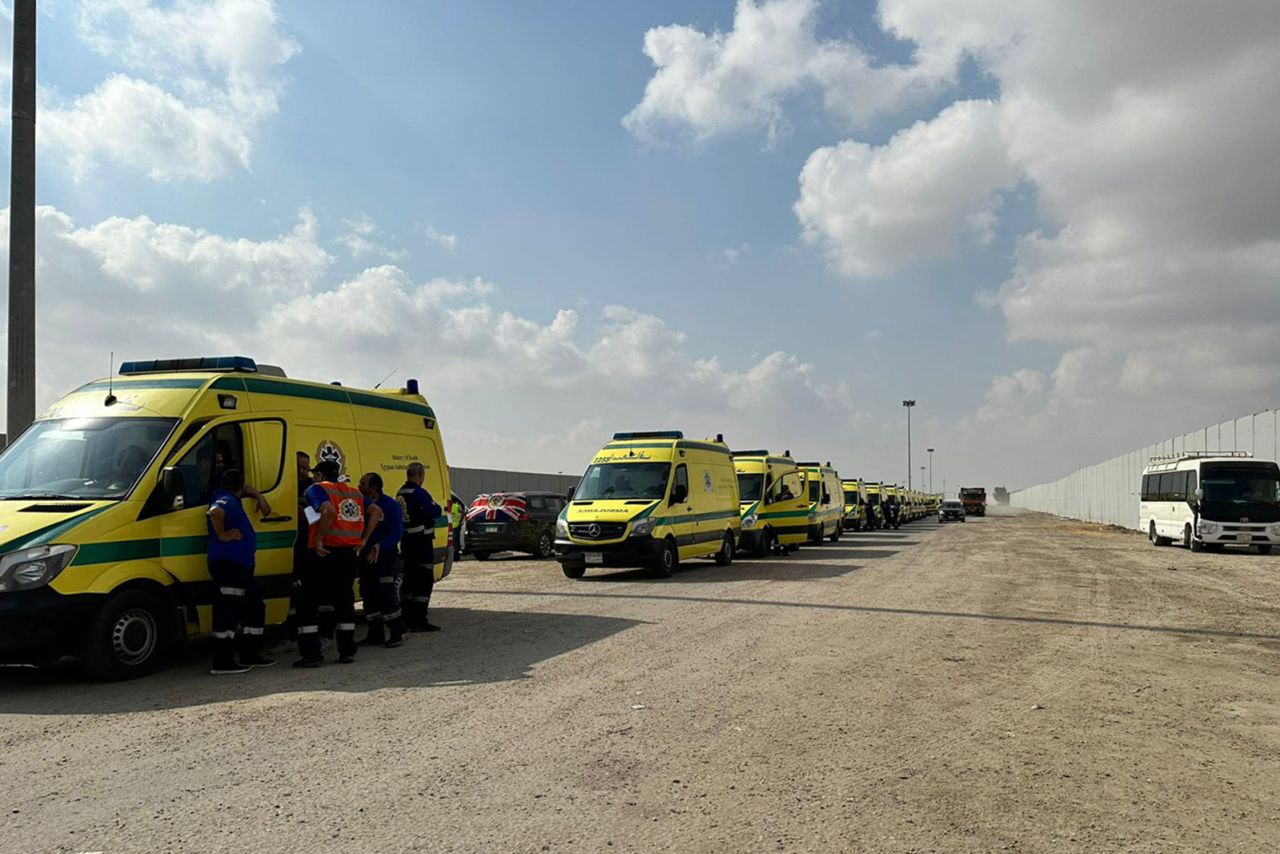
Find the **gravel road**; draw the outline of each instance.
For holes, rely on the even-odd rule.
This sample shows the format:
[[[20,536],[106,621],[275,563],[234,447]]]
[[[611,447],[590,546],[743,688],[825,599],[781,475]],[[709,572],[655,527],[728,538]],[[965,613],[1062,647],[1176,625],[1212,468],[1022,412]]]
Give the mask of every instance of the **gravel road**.
[[[363,650],[356,665],[308,671],[280,667],[239,677],[210,678],[199,645],[176,667],[144,681],[110,686],[86,682],[70,671],[0,670],[0,847],[4,852],[657,851],[1276,851],[1280,837],[1280,559],[1241,553],[1201,554],[1151,546],[1137,534],[1011,512],[944,527],[921,521],[896,532],[857,535],[782,559],[691,564],[669,581],[621,571],[569,581],[554,563],[512,559],[464,563],[437,589],[439,634],[413,637],[401,650]]]

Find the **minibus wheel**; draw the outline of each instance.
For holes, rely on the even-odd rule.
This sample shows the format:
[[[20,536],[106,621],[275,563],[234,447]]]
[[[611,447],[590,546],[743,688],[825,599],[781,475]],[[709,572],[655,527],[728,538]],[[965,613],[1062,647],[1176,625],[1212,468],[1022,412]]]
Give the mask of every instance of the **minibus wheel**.
[[[678,566],[679,560],[679,553],[673,540],[668,538],[663,541],[655,566],[655,570],[660,577],[669,578],[673,576]]]
[[[1184,544],[1191,552],[1203,552],[1205,549],[1205,542],[1195,539],[1190,523],[1184,527]]]
[[[1261,544],[1256,547],[1259,554],[1262,555],[1269,555],[1272,550],[1272,545],[1268,544]]]
[[[754,551],[755,556],[761,558],[766,557],[772,554],[776,546],[775,537],[771,529],[767,529],[761,533]]]
[[[728,566],[732,563],[734,555],[734,546],[733,537],[731,533],[726,532],[722,544],[722,548],[715,556],[715,563],[720,566]]]
[[[1153,545],[1158,546],[1168,546],[1171,542],[1172,539],[1158,535],[1154,520],[1150,522],[1149,538]]]
[[[171,636],[167,607],[161,598],[145,590],[132,589],[121,591],[109,597],[90,620],[82,643],[80,663],[91,677],[104,681],[120,681],[152,674],[162,666]]]

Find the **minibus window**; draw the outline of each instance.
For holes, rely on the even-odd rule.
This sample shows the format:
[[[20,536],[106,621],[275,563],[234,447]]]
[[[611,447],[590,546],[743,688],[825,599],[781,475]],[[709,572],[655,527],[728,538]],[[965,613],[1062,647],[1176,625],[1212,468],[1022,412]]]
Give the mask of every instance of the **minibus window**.
[[[36,422],[0,456],[0,499],[119,499],[128,496],[174,428],[175,419],[141,418],[46,419]]]
[[[666,493],[667,482],[670,471],[670,463],[604,463],[592,465],[587,471],[573,497],[574,502],[598,500],[633,499],[661,499]]]
[[[174,466],[183,476],[184,497],[183,508],[205,507],[211,498],[213,492],[221,483],[222,474],[230,468],[244,470],[243,446],[240,425],[233,423],[219,425],[204,435]]]
[[[1212,505],[1243,508],[1255,506],[1262,510],[1280,508],[1280,471],[1275,464],[1245,463],[1228,464],[1206,464],[1202,467],[1201,483],[1204,493],[1205,515],[1209,516],[1208,508]]]
[[[764,478],[763,474],[755,474],[739,473],[737,477],[741,502],[750,502],[759,500],[761,497]]]

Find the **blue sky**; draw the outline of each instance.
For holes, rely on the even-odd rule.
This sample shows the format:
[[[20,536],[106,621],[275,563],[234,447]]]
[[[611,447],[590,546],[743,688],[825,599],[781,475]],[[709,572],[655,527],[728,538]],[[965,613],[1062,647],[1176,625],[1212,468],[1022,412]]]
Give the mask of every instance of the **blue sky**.
[[[41,105],[71,118],[111,75],[135,76],[193,104],[222,104],[199,87],[219,85],[219,41],[200,42],[206,62],[164,54],[163,27],[201,27],[199,14],[256,20],[273,44],[292,44],[287,60],[259,65],[252,83],[276,98],[244,125],[248,154],[207,174],[157,177],[140,157],[105,153],[54,123],[41,150],[39,200],[71,220],[64,235],[113,286],[129,289],[119,270],[155,266],[123,251],[102,225],[114,217],[176,226],[217,237],[231,258],[254,255],[234,241],[271,246],[307,215],[315,220],[305,291],[262,307],[252,282],[262,262],[247,259],[246,290],[219,302],[189,346],[225,345],[281,361],[298,376],[331,369],[271,338],[269,312],[298,312],[373,268],[391,264],[415,287],[439,281],[490,283],[462,298],[544,328],[572,309],[580,351],[640,361],[633,394],[607,406],[592,395],[618,378],[559,368],[486,389],[459,379],[486,351],[451,346],[448,332],[376,329],[377,344],[363,349],[357,324],[345,381],[371,383],[393,368],[438,378],[427,390],[457,426],[455,463],[573,469],[607,429],[705,425],[748,443],[788,443],[870,478],[904,479],[901,398],[916,397],[919,445],[948,446],[951,477],[1014,482],[1057,473],[1036,449],[1071,424],[1074,455],[1105,454],[1153,429],[1099,418],[1113,403],[1080,391],[1083,364],[1106,386],[1150,379],[1127,348],[1101,346],[1105,322],[1065,316],[1061,335],[1054,327],[1055,300],[1092,276],[1075,256],[1062,263],[1063,234],[1085,233],[1114,213],[1070,189],[1079,169],[1024,144],[1047,113],[1129,86],[1125,68],[1065,94],[1014,51],[1039,50],[1046,64],[1071,48],[1069,27],[1036,19],[991,22],[975,11],[969,38],[919,25],[930,5],[764,0],[758,3],[415,3],[265,2],[101,3],[98,18],[70,0],[41,5]],[[830,225],[866,201],[843,190],[813,196],[822,219],[793,211],[809,157],[843,142],[941,167],[903,202],[892,186],[867,189],[875,204],[865,233],[835,233]],[[840,72],[805,66],[804,50],[769,59],[777,68],[756,68],[732,51],[671,55],[670,72],[692,75],[667,96],[645,95],[661,68],[644,50],[646,33],[674,25],[708,40],[752,35],[743,7],[766,14],[813,49],[830,50]],[[763,399],[718,413],[694,384],[668,400],[660,374],[714,358],[724,372],[747,372],[777,351],[807,368],[763,383],[805,384],[808,397]],[[657,319],[663,330],[638,350],[612,350],[608,305]],[[888,92],[884,70],[905,69],[915,89],[871,108],[835,106],[847,91]],[[891,224],[937,206],[911,234],[953,229],[957,237],[916,253]],[[1014,271],[1017,248],[1037,233],[1057,255]],[[1263,380],[1208,403],[1229,411],[1275,389]],[[160,315],[122,343],[157,350],[184,346],[182,337],[147,336]],[[1198,425],[1196,408],[1170,410],[1152,394],[1151,410],[1179,430]],[[876,169],[856,155],[832,167],[863,189]],[[165,266],[162,290],[211,287],[179,266]],[[743,108],[731,119],[682,94],[686,86]],[[236,298],[255,303],[252,329],[237,337]],[[1123,210],[1140,245],[1146,212]],[[1226,41],[1206,62],[1226,66],[1236,46]],[[493,353],[497,366],[538,357],[537,353]],[[62,367],[45,391],[80,379]],[[982,241],[964,237],[976,218],[988,224]],[[89,150],[90,167],[76,169],[70,151]],[[976,111],[948,119],[950,105],[972,103]],[[662,362],[663,348],[679,348],[685,362]],[[993,174],[963,187],[969,169]],[[623,125],[644,101],[644,122]]]

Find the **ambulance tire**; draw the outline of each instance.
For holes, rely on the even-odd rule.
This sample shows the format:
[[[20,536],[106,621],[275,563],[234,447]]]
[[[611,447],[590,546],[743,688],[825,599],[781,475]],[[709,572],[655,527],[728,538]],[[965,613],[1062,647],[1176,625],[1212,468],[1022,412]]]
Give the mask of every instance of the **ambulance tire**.
[[[102,681],[122,681],[149,675],[161,668],[172,648],[171,611],[161,596],[139,589],[128,589],[112,594],[90,619],[82,643],[79,659],[80,665],[92,678]]]
[[[565,576],[571,579],[579,579],[583,577],[586,571],[586,564],[578,564],[562,563],[562,569]]]
[[[476,560],[481,561],[486,561],[490,558],[492,553],[487,551],[478,551],[471,554]]]
[[[719,566],[727,566],[732,565],[735,549],[733,536],[731,532],[726,532],[722,544],[721,550],[714,555],[715,563]]]
[[[678,549],[674,541],[668,537],[662,544],[659,554],[654,564],[654,571],[659,577],[670,578],[675,574],[679,564],[679,554]]]
[[[766,529],[761,535],[754,550],[754,555],[759,558],[767,557],[771,555],[776,547],[776,537],[771,529]]]
[[[841,525],[837,525],[834,531],[829,538],[830,542],[834,543],[838,542],[841,538],[842,534],[842,530],[840,526]]]

